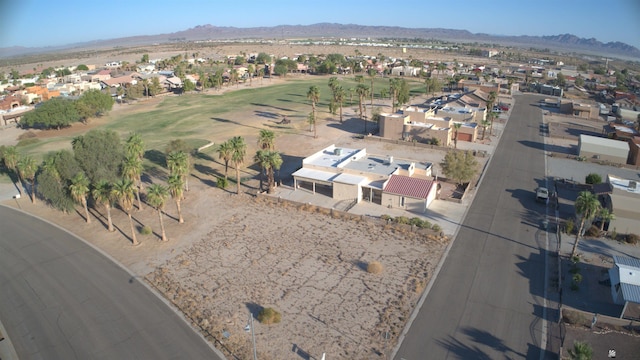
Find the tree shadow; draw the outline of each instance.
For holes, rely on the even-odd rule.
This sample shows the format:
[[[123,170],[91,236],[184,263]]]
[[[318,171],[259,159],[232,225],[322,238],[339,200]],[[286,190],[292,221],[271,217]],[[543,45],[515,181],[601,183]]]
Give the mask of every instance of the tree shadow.
[[[262,130],[261,128],[251,125],[243,124],[239,122],[227,119],[212,117],[211,119],[215,121],[216,121],[229,124],[234,124],[240,126],[241,126]]]
[[[247,309],[251,315],[254,319],[255,320],[257,320],[259,314],[264,308],[264,307],[258,304],[252,302],[248,302],[244,304],[246,305]]]
[[[147,150],[144,154],[144,158],[155,164],[159,166],[164,167],[166,166],[166,155],[162,152],[158,150],[152,149],[151,150]]]
[[[267,107],[282,111],[286,111],[290,112],[294,111],[292,109],[279,107],[271,105],[264,104],[258,103],[250,103],[250,105],[265,107]],[[294,95],[296,96],[300,96],[302,95]],[[290,94],[287,95],[290,95],[295,96],[291,94]]]
[[[269,112],[256,110],[254,112],[256,115],[257,116],[272,119],[277,119],[281,117],[279,114],[273,112]]]
[[[342,130],[342,131],[353,134],[364,134],[364,123],[362,119],[355,117],[345,118],[342,123],[338,122],[337,123],[333,122],[327,125],[327,127],[330,127]]]
[[[498,338],[492,334],[486,331],[476,328],[468,327],[462,329],[462,333],[463,333],[470,337],[473,342],[485,345],[490,347],[494,350],[501,353],[505,354],[505,356],[505,357],[510,358],[506,354],[509,353],[523,357],[526,355],[515,351],[504,343],[503,340]]]
[[[367,265],[369,265],[365,262],[360,260],[352,260],[351,263],[357,268],[361,270],[366,272],[367,270]]]
[[[463,359],[488,360],[493,359],[487,354],[474,345],[467,345],[458,340],[451,336],[449,336],[448,339],[442,340],[440,339],[436,340],[437,343],[448,351],[454,354],[456,358]]]

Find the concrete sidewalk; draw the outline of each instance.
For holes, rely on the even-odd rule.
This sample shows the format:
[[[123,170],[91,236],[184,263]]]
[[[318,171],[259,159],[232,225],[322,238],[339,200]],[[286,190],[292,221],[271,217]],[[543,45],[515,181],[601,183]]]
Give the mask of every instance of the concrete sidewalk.
[[[0,322],[0,359],[5,360],[17,360],[18,358],[17,354],[9,337],[1,321]]]

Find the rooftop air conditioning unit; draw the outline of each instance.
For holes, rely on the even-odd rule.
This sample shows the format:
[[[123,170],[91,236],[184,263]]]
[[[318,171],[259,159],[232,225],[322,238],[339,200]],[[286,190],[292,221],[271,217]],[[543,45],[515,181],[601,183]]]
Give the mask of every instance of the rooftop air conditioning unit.
[[[338,155],[338,156],[342,154],[342,149],[340,148],[335,148],[334,151],[334,155]]]
[[[637,182],[635,181],[630,181],[628,187],[629,190],[634,191],[636,190],[637,186]]]

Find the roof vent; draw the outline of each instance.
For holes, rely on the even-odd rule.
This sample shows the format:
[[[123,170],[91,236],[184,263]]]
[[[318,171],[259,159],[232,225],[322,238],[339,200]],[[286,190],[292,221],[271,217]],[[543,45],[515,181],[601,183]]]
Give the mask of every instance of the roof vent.
[[[392,164],[394,159],[393,160],[393,156],[388,156],[385,162],[386,165],[388,165]]]
[[[342,155],[342,148],[335,148],[334,151],[334,155]]]
[[[628,189],[631,190],[635,191],[637,187],[637,182],[635,181],[629,181]]]

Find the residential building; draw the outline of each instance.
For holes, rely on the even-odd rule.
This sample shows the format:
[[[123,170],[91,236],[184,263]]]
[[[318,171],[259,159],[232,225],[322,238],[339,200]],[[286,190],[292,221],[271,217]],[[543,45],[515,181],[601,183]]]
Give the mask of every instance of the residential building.
[[[293,173],[295,190],[305,189],[326,194],[337,200],[369,201],[377,204],[419,212],[424,212],[437,195],[437,184],[431,177],[432,163],[417,163],[411,160],[399,159],[389,156],[383,156],[367,154],[366,149],[356,149],[342,148],[332,145],[304,159],[302,163],[302,168]]]
[[[607,183],[611,184],[611,193],[603,196],[603,206],[610,210],[614,214],[615,218],[605,227],[610,231],[615,231],[621,234],[633,234],[640,235],[640,181],[624,179],[611,175],[607,175]]]
[[[628,140],[630,149],[629,152],[629,157],[627,163],[632,165],[636,165],[636,166],[640,165],[640,136],[633,136]]]
[[[626,313],[628,318],[637,319],[640,314],[640,260],[633,258],[614,255],[613,258],[614,266],[608,271],[611,285],[611,292],[614,303],[624,306],[621,312],[620,318],[624,318]]]
[[[584,157],[588,159],[595,159],[603,161],[606,161],[617,164],[626,164],[629,150],[628,142],[581,134],[578,143],[578,153],[580,157]]]

